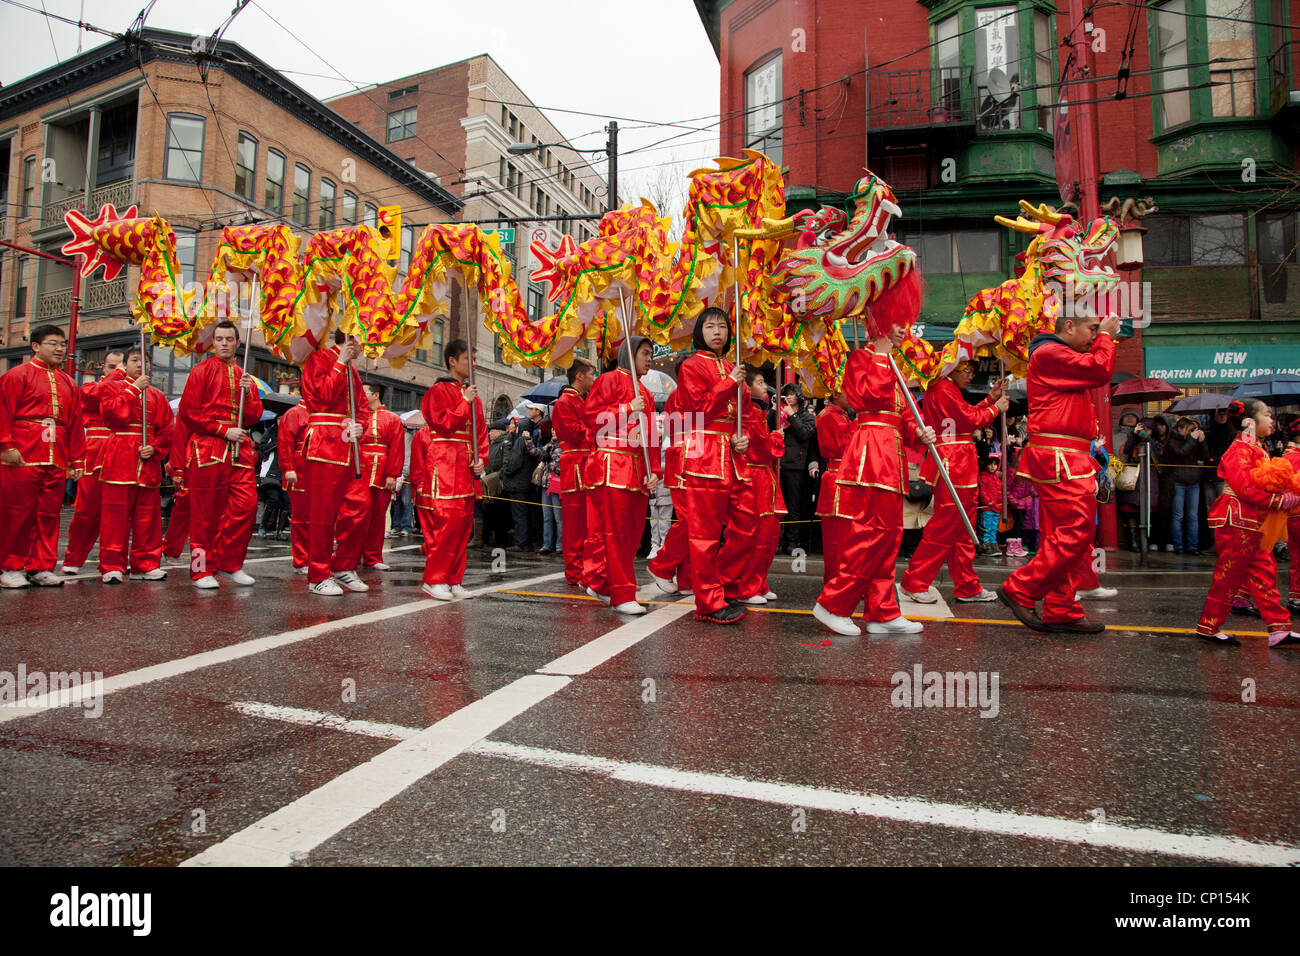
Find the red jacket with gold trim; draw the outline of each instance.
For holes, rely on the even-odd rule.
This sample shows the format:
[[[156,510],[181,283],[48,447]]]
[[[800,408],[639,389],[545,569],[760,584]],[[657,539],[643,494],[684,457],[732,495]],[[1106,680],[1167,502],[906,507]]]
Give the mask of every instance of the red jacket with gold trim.
[[[748,481],[748,471],[734,451],[731,441],[736,433],[738,384],[729,378],[735,364],[708,351],[697,351],[682,363],[678,375],[679,408],[689,422],[682,446],[681,459],[682,476]]]
[[[836,485],[875,487],[902,495],[907,492],[908,476],[905,447],[917,445],[915,423],[908,418],[907,404],[890,365],[888,356],[861,348],[850,353],[843,378],[843,391],[856,416],[843,454]]]
[[[424,467],[427,471],[421,489],[430,501],[482,497],[482,483],[474,476],[471,465],[475,457],[482,463],[486,463],[489,449],[487,430],[481,399],[474,400],[474,417],[477,428],[476,443],[471,440],[471,405],[464,397],[462,385],[453,378],[444,375],[426,393],[420,406],[430,432]]]
[[[109,382],[99,395],[99,408],[105,424],[113,431],[104,448],[99,480],[106,484],[136,485],[147,488],[159,488],[162,482],[163,462],[170,452],[173,439],[173,414],[164,394],[156,387],[148,386],[146,398],[148,418],[145,425],[154,454],[149,459],[140,459],[139,452],[142,442],[142,397],[134,382],[123,377]]]
[[[1100,467],[1091,455],[1091,442],[1100,433],[1091,393],[1092,389],[1110,384],[1115,362],[1115,347],[1110,335],[1100,333],[1088,352],[1078,352],[1054,335],[1042,334],[1033,340],[1027,376],[1029,408],[1028,435],[1017,466],[1018,473],[1030,480],[1044,484],[1094,477]]]
[[[340,350],[336,345],[318,349],[309,356],[303,365],[300,388],[303,400],[308,407],[309,417],[303,444],[303,459],[339,465],[354,465],[354,443],[343,438],[343,431],[347,422],[352,419],[367,427],[370,423],[370,410],[362,388],[361,378],[356,368],[339,361]],[[352,403],[349,402],[349,384],[352,390]]]
[[[231,461],[231,444],[224,437],[228,429],[236,426],[240,397],[239,381],[243,374],[241,366],[233,360],[227,362],[213,354],[198,364],[189,374],[178,410],[191,436],[188,451],[184,456],[186,471]],[[245,395],[242,421],[239,427],[247,428],[260,420],[264,410],[254,382]],[[254,441],[246,439],[240,442],[236,467],[253,469],[258,461]]]
[[[946,467],[954,486],[961,489],[977,488],[980,479],[977,456],[973,438],[974,429],[983,427],[997,417],[998,409],[987,398],[976,405],[969,405],[954,382],[945,377],[932,382],[924,395],[922,412],[927,424],[936,431],[936,448]],[[920,471],[920,479],[934,486],[938,476],[933,457],[927,454],[923,460]]]
[[[76,469],[85,467],[85,433],[82,420],[80,393],[71,377],[60,369],[48,367],[38,359],[34,358],[5,372],[0,378],[0,451],[16,449],[21,453],[24,466],[47,465],[65,469]]]
[[[1250,473],[1260,465],[1270,460],[1270,456],[1253,437],[1243,435],[1234,440],[1221,457],[1217,473],[1225,482],[1224,493],[1217,498],[1207,518],[1208,527],[1215,528],[1228,526],[1257,532],[1269,511],[1280,509],[1281,495],[1260,489],[1251,479]]]
[[[654,400],[648,389],[639,382],[634,383],[630,371],[619,368],[604,373],[597,377],[586,399],[584,410],[587,424],[593,435],[593,450],[588,458],[584,474],[587,489],[603,486],[645,493],[646,472],[644,442],[649,441],[651,470],[660,473]],[[634,386],[643,401],[645,410],[639,414],[629,412]]]
[[[277,430],[277,451],[282,477],[289,472],[295,473],[295,483],[289,487],[289,491],[306,492],[303,446],[309,415],[305,402],[301,402],[282,414],[279,420]]]
[[[585,412],[585,399],[575,388],[566,385],[552,407],[551,416],[553,432],[560,443],[561,450],[560,467],[560,490],[561,494],[577,492],[585,488],[583,477],[586,462],[593,446],[593,434],[587,423]]]
[[[852,422],[847,412],[838,406],[832,404],[826,406],[816,419],[817,448],[825,461],[822,473],[816,514],[820,517],[849,517],[840,512],[838,505],[839,491],[837,478],[843,456],[852,432]]]
[[[750,405],[745,414],[744,429],[750,443],[744,457],[744,464],[748,469],[750,480],[754,483],[759,517],[788,513],[780,488],[777,472],[785,448],[784,432],[768,429],[766,406],[751,397]]]
[[[370,487],[383,489],[388,478],[395,479],[401,475],[405,461],[405,448],[404,425],[399,417],[381,405],[378,409],[374,410],[360,442],[364,476],[368,479]]]
[[[97,381],[85,382],[80,387],[83,423],[85,428],[86,470],[88,474],[97,472],[100,466],[104,449],[112,430],[106,426],[100,414],[100,396],[106,384],[112,381],[125,380],[126,372],[120,366],[102,377]]]

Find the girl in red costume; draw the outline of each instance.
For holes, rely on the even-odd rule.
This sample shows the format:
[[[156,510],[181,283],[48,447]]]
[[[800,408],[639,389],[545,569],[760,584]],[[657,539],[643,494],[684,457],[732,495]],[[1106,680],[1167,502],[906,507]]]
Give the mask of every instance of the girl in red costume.
[[[835,633],[854,638],[862,632],[850,618],[859,603],[865,601],[869,633],[916,633],[922,626],[901,616],[895,593],[895,560],[901,543],[903,502],[908,480],[904,446],[934,442],[934,429],[911,421],[907,404],[890,363],[890,352],[900,345],[920,306],[920,276],[914,269],[872,306],[871,318],[877,333],[871,349],[851,352],[843,376],[843,391],[856,417],[837,476],[838,508],[850,520],[838,543],[834,575],[827,581],[813,610],[814,616]]]
[[[778,419],[778,429],[769,432],[766,414],[767,385],[760,369],[749,369],[745,375],[749,400],[743,427],[749,444],[744,460],[748,481],[739,485],[739,508],[729,515],[725,541],[720,551],[726,601],[750,605],[765,605],[770,600],[766,574],[776,554],[780,533],[780,515],[786,512],[776,471],[784,450],[784,420]]]
[[[1229,406],[1229,421],[1240,434],[1220,459],[1218,474],[1225,482],[1225,492],[1216,500],[1207,522],[1216,531],[1217,557],[1213,581],[1196,630],[1197,637],[1218,645],[1237,645],[1241,643],[1220,630],[1229,613],[1232,597],[1243,583],[1247,584],[1269,630],[1269,647],[1300,644],[1300,634],[1292,631],[1289,613],[1281,605],[1276,580],[1276,571],[1270,551],[1263,548],[1262,525],[1270,512],[1290,512],[1300,506],[1300,495],[1293,493],[1271,493],[1258,487],[1251,478],[1252,471],[1271,460],[1256,439],[1270,436],[1275,427],[1269,406],[1255,399],[1233,401]]]
[[[1288,547],[1290,558],[1288,609],[1293,612],[1300,611],[1300,513],[1292,513],[1288,520]],[[1300,474],[1300,418],[1289,423],[1287,429],[1288,443],[1283,457],[1291,463],[1295,472]]]

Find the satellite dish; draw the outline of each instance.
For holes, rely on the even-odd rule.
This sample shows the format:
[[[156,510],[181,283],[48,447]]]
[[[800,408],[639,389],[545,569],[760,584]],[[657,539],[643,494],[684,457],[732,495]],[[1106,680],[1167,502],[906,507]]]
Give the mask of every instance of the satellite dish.
[[[1004,71],[999,68],[994,68],[987,74],[987,87],[989,95],[998,103],[1004,103],[1013,95],[1010,83]]]

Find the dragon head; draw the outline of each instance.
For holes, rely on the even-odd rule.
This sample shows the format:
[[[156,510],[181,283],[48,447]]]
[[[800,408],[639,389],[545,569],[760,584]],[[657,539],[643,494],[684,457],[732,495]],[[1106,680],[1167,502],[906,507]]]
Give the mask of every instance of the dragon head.
[[[998,216],[994,219],[1006,227],[1035,236],[1022,258],[1027,268],[1036,261],[1041,268],[1044,284],[1069,289],[1075,297],[1108,291],[1119,282],[1119,276],[1106,261],[1114,250],[1119,234],[1115,220],[1107,216],[1094,219],[1081,237],[1079,227],[1069,214],[1056,212],[1044,203],[1036,207],[1023,200],[1019,203],[1023,213],[1013,220]]]

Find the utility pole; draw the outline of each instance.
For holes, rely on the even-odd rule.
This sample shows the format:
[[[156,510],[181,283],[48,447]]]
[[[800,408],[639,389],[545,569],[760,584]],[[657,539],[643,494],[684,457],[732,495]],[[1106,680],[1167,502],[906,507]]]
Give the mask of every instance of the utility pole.
[[[617,185],[618,165],[618,123],[612,120],[607,127],[608,136],[606,148],[607,156],[607,211],[612,211],[618,208],[618,189]]]

